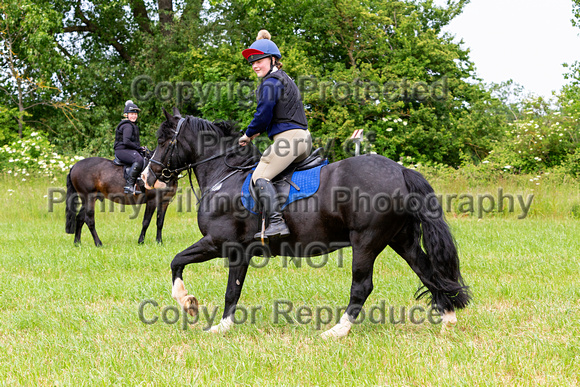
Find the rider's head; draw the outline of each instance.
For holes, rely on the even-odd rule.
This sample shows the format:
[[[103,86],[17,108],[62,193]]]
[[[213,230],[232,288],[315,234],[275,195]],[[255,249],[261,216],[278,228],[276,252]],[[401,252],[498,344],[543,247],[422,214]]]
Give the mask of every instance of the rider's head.
[[[281,59],[281,55],[280,51],[275,43],[271,41],[271,34],[266,30],[260,30],[258,34],[257,39],[249,48],[242,51],[244,57],[253,68],[259,77],[262,77],[268,74],[272,71],[274,66],[280,69],[283,65],[278,61]]]
[[[133,101],[129,100],[125,103],[124,113],[123,111],[125,117],[134,122],[137,118],[138,113],[141,109],[140,110],[136,104]]]

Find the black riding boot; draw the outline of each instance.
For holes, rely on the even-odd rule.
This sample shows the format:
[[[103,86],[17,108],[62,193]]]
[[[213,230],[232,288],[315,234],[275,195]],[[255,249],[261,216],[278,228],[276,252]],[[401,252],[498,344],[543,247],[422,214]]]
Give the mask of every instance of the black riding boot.
[[[136,163],[133,163],[129,171],[127,180],[127,184],[124,188],[124,193],[129,194],[137,195],[143,193],[135,189],[135,184],[140,172],[139,163],[134,162]]]
[[[276,198],[277,194],[276,190],[270,181],[262,178],[258,178],[255,184],[255,189],[260,205],[262,211],[269,215],[269,224],[264,233],[264,239],[276,237],[285,237],[291,234],[282,216],[280,208],[280,204]],[[253,238],[257,240],[261,240],[262,236],[261,232],[258,232]]]

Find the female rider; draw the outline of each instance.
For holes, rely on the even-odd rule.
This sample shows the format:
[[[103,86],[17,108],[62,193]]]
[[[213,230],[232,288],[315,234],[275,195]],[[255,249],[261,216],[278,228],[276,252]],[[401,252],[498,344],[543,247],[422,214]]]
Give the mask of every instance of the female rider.
[[[269,224],[264,234],[265,238],[289,236],[290,232],[281,214],[281,206],[276,197],[276,190],[270,181],[292,163],[302,161],[310,154],[312,145],[306,117],[299,90],[294,81],[282,70],[281,58],[281,54],[275,43],[271,41],[271,37],[267,30],[261,30],[258,34],[257,40],[248,48],[241,53],[252,66],[255,73],[262,81],[256,92],[257,98],[257,108],[252,121],[239,141],[240,145],[244,146],[261,133],[266,132],[269,138],[275,142],[265,151],[251,178],[263,209],[269,214]],[[261,239],[261,233],[256,233],[255,239]]]
[[[135,189],[136,180],[142,170],[144,161],[141,154],[145,148],[140,146],[139,129],[136,123],[140,109],[130,100],[125,102],[124,114],[124,118],[118,125],[115,132],[115,145],[114,143],[115,156],[124,163],[131,166],[128,175],[127,181],[123,191],[127,194],[142,194]]]

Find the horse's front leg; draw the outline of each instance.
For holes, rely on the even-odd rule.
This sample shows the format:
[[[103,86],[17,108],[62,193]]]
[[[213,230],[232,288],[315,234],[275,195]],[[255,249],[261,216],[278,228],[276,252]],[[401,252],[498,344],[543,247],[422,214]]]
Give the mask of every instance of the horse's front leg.
[[[208,331],[212,333],[225,333],[234,326],[234,316],[237,304],[241,295],[242,290],[251,257],[244,254],[236,256],[228,255],[229,263],[229,271],[228,282],[225,297],[225,303],[223,316],[219,324],[211,327]]]
[[[157,232],[156,239],[157,243],[162,244],[162,233],[164,222],[165,217],[168,206],[170,202],[168,201],[164,201],[158,205],[157,212]]]
[[[147,201],[145,210],[142,222],[142,228],[138,241],[139,244],[143,244],[145,239],[147,229],[148,229],[153,214],[155,210],[155,202],[153,201]]]
[[[184,310],[192,316],[197,315],[198,309],[198,303],[196,298],[188,294],[183,281],[183,271],[186,265],[193,263],[201,263],[219,257],[221,253],[218,247],[214,242],[210,235],[204,237],[188,248],[176,255],[171,264],[172,274],[172,296]]]

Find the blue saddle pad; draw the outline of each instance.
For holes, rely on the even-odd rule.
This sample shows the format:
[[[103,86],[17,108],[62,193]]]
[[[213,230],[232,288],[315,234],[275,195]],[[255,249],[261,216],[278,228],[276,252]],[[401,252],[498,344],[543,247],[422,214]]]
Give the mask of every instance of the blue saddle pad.
[[[291,185],[287,200],[281,207],[283,209],[291,203],[298,200],[312,196],[318,190],[320,183],[320,169],[329,163],[326,159],[323,164],[314,168],[302,171],[297,171],[292,174],[291,180],[300,190]],[[255,204],[254,200],[249,191],[252,177],[252,173],[250,173],[245,180],[242,189],[242,205],[252,213],[257,214],[253,210]]]

